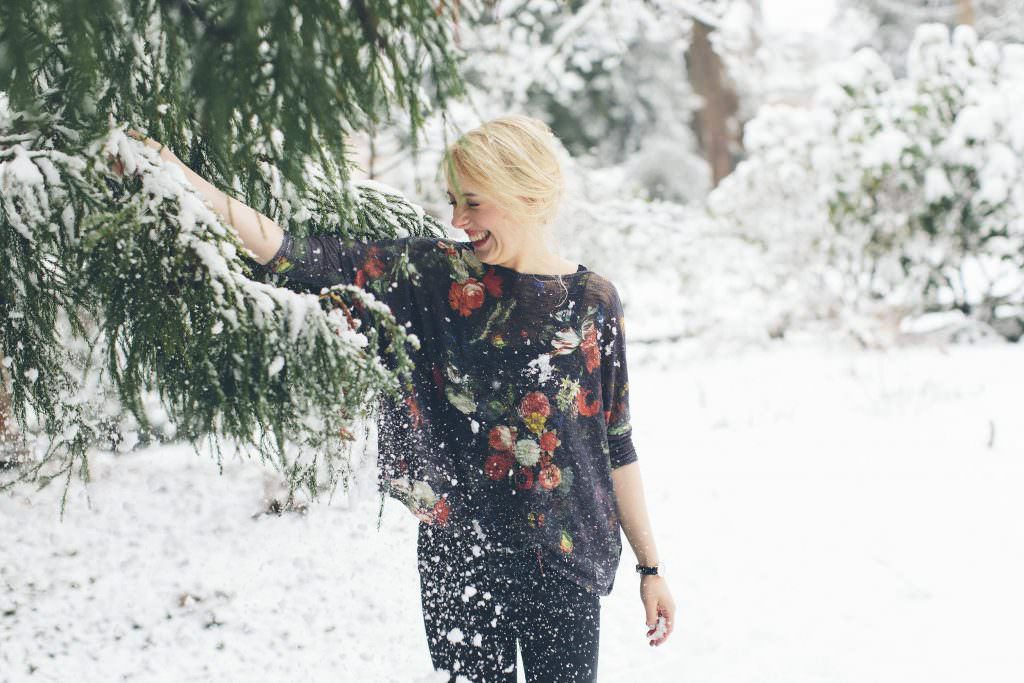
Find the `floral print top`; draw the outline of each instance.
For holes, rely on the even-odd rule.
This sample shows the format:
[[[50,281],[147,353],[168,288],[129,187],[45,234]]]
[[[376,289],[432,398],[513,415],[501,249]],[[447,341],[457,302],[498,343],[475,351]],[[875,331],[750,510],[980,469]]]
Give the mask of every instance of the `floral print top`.
[[[591,591],[603,596],[611,592],[622,548],[611,471],[638,459],[631,441],[622,303],[612,282],[583,266],[569,275],[529,274],[478,260],[470,242],[419,236],[359,242],[325,234],[298,239],[287,233],[280,249],[264,268],[316,289],[342,283],[358,285],[390,306],[397,319],[421,340],[415,352],[412,388],[401,401],[382,399],[378,438],[381,485],[388,494],[402,501],[424,522],[478,538],[483,547],[512,550],[536,547],[543,570],[551,566]]]

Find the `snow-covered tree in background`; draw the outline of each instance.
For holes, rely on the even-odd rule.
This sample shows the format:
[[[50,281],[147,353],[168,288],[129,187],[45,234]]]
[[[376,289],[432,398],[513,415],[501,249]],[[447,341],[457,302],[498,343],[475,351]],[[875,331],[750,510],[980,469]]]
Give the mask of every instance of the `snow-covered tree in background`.
[[[18,476],[42,483],[77,472],[88,481],[88,452],[95,447],[131,448],[140,428],[189,439],[227,437],[249,445],[315,494],[325,463],[332,483],[344,472],[354,420],[374,407],[370,397],[394,393],[412,370],[406,347],[417,343],[373,295],[373,280],[365,289],[341,286],[319,295],[252,270],[236,236],[188,184],[183,174],[123,132],[129,124],[170,145],[196,172],[298,235],[321,231],[363,239],[442,233],[438,223],[388,187],[348,181],[347,133],[391,116],[392,107],[408,113],[413,137],[425,114],[462,90],[451,51],[451,19],[443,3],[364,0],[349,3],[100,1],[95,3],[9,2],[0,16],[0,357],[3,369],[7,432],[16,421],[27,461],[19,464]],[[416,275],[400,263],[396,277]]]
[[[1019,338],[1024,328],[1024,114],[1024,45],[980,41],[970,26],[958,26],[951,35],[945,26],[927,25],[918,29],[908,54],[906,79],[894,80],[873,53],[860,53],[840,74],[835,87],[823,93],[823,105],[835,110],[836,170],[831,177],[835,185],[829,203],[832,223],[838,233],[836,253],[861,260],[845,270],[859,291],[907,308],[910,313],[953,309],[994,326],[1011,338]]]
[[[687,17],[672,3],[663,1],[586,0],[562,3],[533,0],[515,6],[498,4],[479,15],[463,34],[460,46],[466,51],[465,74],[468,85],[487,95],[488,106],[502,110],[526,109],[549,123],[570,152],[577,156],[592,156],[599,165],[621,162],[653,134],[669,137],[680,135],[694,104],[687,80],[680,77],[686,43]]]
[[[941,23],[950,28],[963,24],[973,26],[981,38],[1002,42],[1018,42],[1024,35],[1024,0],[839,0],[839,9],[835,21],[837,30],[853,31],[861,36],[862,45],[871,47],[881,54],[897,76],[906,75],[906,55],[917,27],[925,23]]]
[[[1010,339],[1019,339],[1024,327],[1024,134],[1024,46],[979,41],[973,29],[962,25],[951,34],[943,25],[920,26],[908,54],[908,76],[897,79],[876,52],[864,49],[836,67],[831,82],[819,89],[814,108],[768,107],[747,128],[750,158],[712,194],[710,206],[715,219],[764,244],[766,262],[783,279],[793,278],[804,296],[791,299],[794,313],[839,315],[855,326],[857,316],[874,311],[895,322],[938,311],[955,312]]]
[[[436,171],[443,142],[484,120],[513,111],[535,116],[547,122],[581,168],[606,168],[621,164],[627,175],[621,194],[685,201],[702,198],[710,187],[707,163],[702,159],[692,120],[700,105],[687,76],[686,54],[690,41],[692,19],[686,9],[672,0],[579,0],[572,2],[527,0],[519,3],[494,3],[474,13],[463,12],[459,38],[469,106],[453,105],[427,125],[437,145],[426,152],[418,165],[411,164],[408,139],[401,121],[389,129],[380,129],[364,166],[373,176],[411,192],[436,195],[436,211],[446,210]]]

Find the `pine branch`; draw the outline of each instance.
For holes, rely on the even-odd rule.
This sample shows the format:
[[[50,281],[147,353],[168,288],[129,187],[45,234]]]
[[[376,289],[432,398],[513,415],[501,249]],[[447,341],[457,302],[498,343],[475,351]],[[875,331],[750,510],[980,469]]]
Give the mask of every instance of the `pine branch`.
[[[354,420],[369,413],[377,396],[396,395],[414,365],[407,347],[419,347],[384,305],[354,286],[337,286],[320,295],[298,292],[251,279],[236,236],[189,185],[176,166],[164,166],[153,151],[117,130],[77,148],[54,149],[53,120],[37,120],[37,146],[1,145],[0,152],[5,189],[0,206],[0,252],[12,267],[0,273],[0,356],[11,369],[14,410],[24,432],[36,434],[32,461],[20,471],[20,479],[45,484],[60,476],[68,483],[73,468],[88,481],[88,453],[124,429],[152,429],[146,400],[154,394],[177,434],[195,444],[213,435],[253,446],[261,458],[295,477],[310,477],[311,469],[287,458],[285,445],[290,442],[334,469],[345,471],[349,444],[345,435]],[[314,167],[308,189],[314,199],[304,210],[308,229],[369,236],[442,233],[438,223],[393,191],[370,182],[349,188],[358,199],[348,213],[336,212],[337,188],[316,180],[325,174]],[[0,106],[0,121],[28,122]],[[117,179],[108,166],[114,157],[128,173]],[[356,320],[350,313],[354,303],[364,313]]]

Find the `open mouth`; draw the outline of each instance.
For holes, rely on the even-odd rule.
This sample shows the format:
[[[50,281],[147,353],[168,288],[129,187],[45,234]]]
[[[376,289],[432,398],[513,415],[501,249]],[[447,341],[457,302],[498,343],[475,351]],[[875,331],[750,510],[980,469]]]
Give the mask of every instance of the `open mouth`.
[[[479,232],[473,231],[475,232],[467,232],[471,240],[474,247],[478,248],[487,243],[490,237],[490,231],[483,231]]]

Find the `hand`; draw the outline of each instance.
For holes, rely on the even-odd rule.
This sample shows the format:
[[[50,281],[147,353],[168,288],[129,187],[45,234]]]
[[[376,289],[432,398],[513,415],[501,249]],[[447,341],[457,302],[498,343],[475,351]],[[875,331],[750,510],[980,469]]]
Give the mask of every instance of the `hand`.
[[[158,150],[161,158],[165,161],[177,161],[177,157],[169,148],[154,140],[143,135],[133,129],[129,129],[125,132],[128,136],[141,141],[148,147]],[[111,169],[117,176],[123,176],[125,168],[123,162],[118,158],[112,155],[108,155]]]
[[[126,132],[127,135],[141,141],[147,146],[158,151],[162,159],[169,160],[177,159],[175,155],[169,148],[155,140],[145,136],[133,129],[128,129]]]
[[[673,629],[675,614],[675,604],[664,577],[656,575],[643,575],[641,578],[640,593],[646,614],[646,622],[649,629],[646,635],[652,640],[648,643],[652,646],[658,646],[665,642]]]

